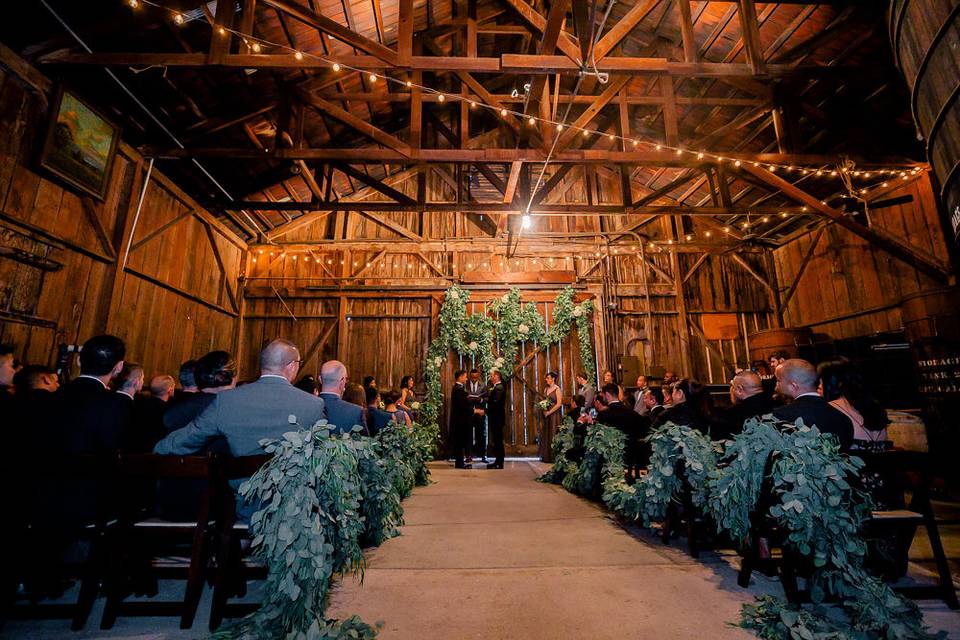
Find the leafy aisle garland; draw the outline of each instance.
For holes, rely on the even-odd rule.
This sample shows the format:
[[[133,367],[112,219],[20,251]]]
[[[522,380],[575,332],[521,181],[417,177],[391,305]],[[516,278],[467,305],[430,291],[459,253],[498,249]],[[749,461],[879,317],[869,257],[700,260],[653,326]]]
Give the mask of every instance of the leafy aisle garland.
[[[305,430],[290,416],[294,430],[285,434],[281,440],[260,442],[271,459],[239,488],[240,496],[260,507],[250,520],[253,556],[268,566],[264,600],[258,610],[213,634],[213,638],[249,640],[268,638],[331,640],[345,638],[367,640],[377,636],[377,630],[356,616],[340,621],[324,617],[332,577],[346,573],[362,574],[364,563],[362,545],[378,545],[395,534],[403,521],[402,498],[408,496],[415,484],[426,484],[425,464],[436,441],[433,433],[415,424],[412,432],[403,425],[391,424],[373,438],[362,437],[356,432],[334,436],[324,420]]]
[[[721,458],[714,444],[696,430],[668,423],[647,436],[652,448],[648,473],[632,486],[625,484],[622,466],[612,465],[603,478],[603,503],[627,520],[642,520],[646,526],[665,517],[668,502],[679,499],[682,488],[674,470],[682,459],[694,504],[716,523],[717,529],[743,545],[749,538],[750,516],[757,504],[769,455],[777,451],[770,479],[776,497],[767,514],[788,534],[785,542],[793,551],[811,560],[814,570],[809,580],[813,607],[799,607],[772,596],[758,597],[756,603],[742,607],[740,624],[765,639],[790,638],[908,640],[934,638],[925,629],[919,609],[864,568],[865,544],[859,532],[870,511],[870,497],[855,488],[863,462],[858,458],[841,455],[835,439],[823,437],[815,427],[781,424],[770,416],[748,422],[741,434],[728,443]],[[576,446],[572,422],[566,422],[556,438],[558,468],[546,473],[540,480],[564,484],[570,490],[582,493],[581,479],[596,473],[596,461],[589,456],[590,448],[610,437],[600,434],[616,430],[600,425],[589,431],[584,444],[587,451],[581,464],[592,467],[583,471],[565,455]],[[840,599],[840,606],[828,608],[821,604],[827,596]]]
[[[519,289],[515,288],[492,302],[489,308],[490,314],[482,313],[466,314],[470,293],[453,284],[445,293],[445,299],[439,314],[439,335],[429,345],[425,367],[426,396],[420,412],[421,421],[426,427],[439,433],[438,422],[443,399],[441,380],[441,368],[452,350],[463,356],[474,358],[479,368],[488,374],[495,370],[501,371],[504,378],[510,378],[520,345],[526,342],[547,346],[560,344],[575,325],[577,329],[582,365],[588,380],[594,380],[596,375],[590,330],[593,302],[589,300],[575,305],[575,290],[570,286],[560,292],[555,300],[550,329],[546,329],[544,320],[532,302],[522,303]],[[496,355],[495,346],[501,355]]]

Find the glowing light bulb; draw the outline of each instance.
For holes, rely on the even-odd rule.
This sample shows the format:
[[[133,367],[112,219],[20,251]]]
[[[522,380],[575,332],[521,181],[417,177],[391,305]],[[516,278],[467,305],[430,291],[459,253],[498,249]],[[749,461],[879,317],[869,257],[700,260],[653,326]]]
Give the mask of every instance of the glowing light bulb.
[[[557,131],[559,132],[563,130],[563,125],[562,123],[558,123],[556,126]]]
[[[530,126],[534,126],[536,123],[536,122],[535,118],[531,116],[528,120],[528,122]]]
[[[704,155],[702,152],[698,152],[697,157],[699,159],[703,159]]]
[[[709,238],[710,237],[712,236],[712,232],[708,231],[706,231],[705,234],[705,236]]]
[[[588,130],[584,130],[582,133],[582,134],[584,137],[588,137],[590,132]]]
[[[219,35],[221,35],[221,36],[226,34],[226,29],[223,27],[219,27],[218,30]],[[137,0],[133,0],[135,1]]]
[[[185,20],[183,16],[183,15],[178,13],[174,16],[173,21],[174,19],[175,24],[180,25],[184,24]]]
[[[635,147],[637,147],[639,143],[639,141],[635,139],[633,140],[632,141],[632,145]]]
[[[375,83],[377,80],[378,79],[376,74],[372,73],[370,74],[369,75],[369,79],[371,83]]]
[[[508,112],[507,111],[504,107],[500,111],[501,118],[502,117],[506,117]]]
[[[531,227],[532,221],[530,215],[524,214],[521,219],[521,227],[525,229]],[[515,264],[519,264],[518,260]]]
[[[440,102],[444,102],[445,100],[445,95],[441,93],[441,94],[438,95],[438,101]]]
[[[128,0],[128,3],[131,8],[137,8],[139,4],[138,0]]]
[[[412,87],[412,82],[409,80],[405,83],[408,88]]]
[[[659,144],[658,143],[655,147],[656,150],[659,151],[661,150],[662,146]]]
[[[677,148],[675,153],[676,153],[677,157],[678,156],[682,154],[682,149]]]
[[[341,67],[339,63],[334,63],[332,66],[332,70],[335,72],[339,72],[341,69]]]
[[[295,51],[294,55],[295,59],[299,61],[303,60],[303,53],[299,51]]]
[[[740,167],[742,163],[741,162],[740,160],[736,160],[735,162],[735,166],[738,167]]]
[[[613,141],[615,137],[613,134],[609,134],[609,140]]]
[[[769,218],[765,216],[762,218],[762,222],[765,223],[769,222]]]
[[[252,51],[256,53],[260,53],[261,49],[261,45],[258,43],[254,42],[251,47]]]

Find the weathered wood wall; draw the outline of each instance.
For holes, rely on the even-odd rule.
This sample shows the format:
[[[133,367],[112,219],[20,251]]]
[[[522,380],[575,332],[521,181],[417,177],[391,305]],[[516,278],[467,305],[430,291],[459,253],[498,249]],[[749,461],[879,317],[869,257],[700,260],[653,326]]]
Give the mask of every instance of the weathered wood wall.
[[[13,344],[26,362],[52,363],[59,343],[80,343],[96,333],[111,332],[127,340],[129,359],[143,363],[149,373],[176,373],[180,363],[214,348],[234,349],[234,335],[240,300],[236,297],[237,279],[246,245],[156,170],[152,172],[135,230],[133,223],[148,164],[131,148],[121,143],[104,202],[79,194],[35,169],[36,148],[47,123],[46,108],[50,85],[39,73],[31,77],[32,88],[10,73],[0,71],[0,251],[0,341]],[[121,268],[132,230],[133,237],[125,269]],[[50,261],[38,267],[34,255]],[[27,251],[13,256],[12,248]]]
[[[785,326],[808,326],[832,339],[868,335],[902,328],[899,303],[905,295],[942,286],[930,277],[846,230],[833,225],[825,225],[778,248],[773,252],[780,286],[785,299],[784,318]],[[890,192],[883,200],[898,199],[902,203],[869,210],[870,223],[911,246],[917,251],[946,265],[948,257],[943,230],[929,178],[924,174]]]

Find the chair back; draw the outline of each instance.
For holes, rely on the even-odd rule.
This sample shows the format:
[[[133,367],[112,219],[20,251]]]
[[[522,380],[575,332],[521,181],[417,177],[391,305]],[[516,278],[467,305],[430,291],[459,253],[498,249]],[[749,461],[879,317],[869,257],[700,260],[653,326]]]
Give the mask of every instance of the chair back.
[[[197,479],[208,478],[212,476],[216,458],[214,454],[190,456],[175,456],[159,455],[150,453],[140,454],[121,454],[118,463],[118,469],[122,476],[141,478],[193,478]]]
[[[253,475],[265,464],[273,457],[269,454],[262,454],[260,455],[233,457],[227,457],[223,459],[222,469],[223,477],[227,480],[233,480],[246,479]]]

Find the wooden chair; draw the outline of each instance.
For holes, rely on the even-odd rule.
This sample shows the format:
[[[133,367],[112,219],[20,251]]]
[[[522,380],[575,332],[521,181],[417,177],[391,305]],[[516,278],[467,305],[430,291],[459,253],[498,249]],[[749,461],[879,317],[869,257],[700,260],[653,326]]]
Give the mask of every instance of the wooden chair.
[[[907,555],[916,528],[922,525],[926,531],[938,572],[937,584],[927,585],[895,586],[895,590],[913,599],[942,599],[952,610],[960,607],[930,498],[931,481],[929,456],[924,452],[900,450],[893,450],[879,453],[856,453],[866,464],[863,473],[874,475],[888,484],[887,491],[902,497],[904,506],[906,490],[912,491],[911,499],[906,509],[889,507],[885,510],[874,511],[865,525],[865,534],[877,534],[898,535],[907,541],[902,552]]]
[[[163,456],[152,454],[129,454],[120,456],[118,472],[128,490],[117,536],[118,543],[113,551],[112,569],[115,573],[101,622],[101,629],[111,629],[118,616],[180,616],[180,628],[187,629],[192,626],[202,593],[205,575],[215,532],[213,506],[217,498],[215,476],[216,459],[213,455],[199,456]],[[200,496],[195,520],[172,520],[154,516],[141,508],[139,490],[145,483],[155,491],[158,483],[163,480],[196,481]],[[184,595],[181,601],[125,601],[127,580],[132,574],[128,568],[131,561],[147,573],[149,578],[171,577],[185,580]],[[189,558],[178,557],[189,545]]]
[[[212,632],[220,627],[225,617],[240,617],[258,609],[259,603],[227,603],[231,596],[245,596],[247,578],[264,578],[268,572],[266,567],[246,562],[243,556],[242,540],[249,539],[249,523],[237,521],[234,494],[229,482],[249,478],[270,459],[269,454],[223,459],[218,480],[228,498],[220,502],[220,509],[217,518],[218,541],[217,550],[217,566],[214,582],[209,628]]]
[[[116,515],[119,509],[116,454],[64,456],[50,460],[46,465],[38,465],[35,460],[5,461],[4,475],[14,473],[21,484],[28,478],[27,482],[35,491],[31,501],[49,510],[41,515],[35,513],[20,521],[13,529],[4,527],[6,550],[13,559],[4,577],[3,619],[70,618],[73,631],[83,629],[100,589],[101,581],[109,578],[107,570],[108,550],[112,545],[117,523]],[[17,604],[16,587],[35,577],[41,566],[40,574],[51,580],[79,580],[81,589],[74,604],[43,602],[44,595],[34,595],[27,604]],[[84,487],[83,495],[91,500],[92,512],[87,520],[67,518],[63,509],[64,491],[68,487]],[[66,560],[59,556],[67,544],[83,543],[89,546],[84,559]]]

